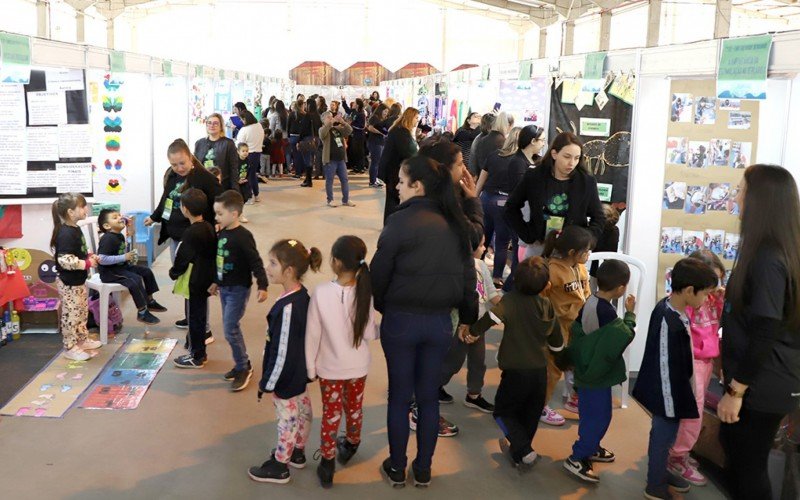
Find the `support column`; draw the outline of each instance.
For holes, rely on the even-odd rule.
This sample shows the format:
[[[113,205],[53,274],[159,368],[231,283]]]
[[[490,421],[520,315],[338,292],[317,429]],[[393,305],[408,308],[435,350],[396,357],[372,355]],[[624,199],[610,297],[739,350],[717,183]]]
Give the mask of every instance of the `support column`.
[[[539,33],[538,56],[539,59],[542,59],[546,57],[547,37],[547,28],[540,28]]]
[[[729,37],[730,31],[730,23],[732,12],[732,0],[717,0],[716,3],[715,22],[714,27],[714,38],[716,39]]]
[[[611,21],[611,17],[612,13],[611,10],[603,10],[600,15],[600,30],[599,51],[604,52],[609,51],[610,41]]]
[[[659,45],[660,29],[662,6],[662,0],[650,0],[648,8],[648,17],[647,34],[646,47],[654,47]]]
[[[562,52],[562,55],[567,56],[573,55],[574,49],[574,41],[575,21],[566,21],[564,24]]]
[[[440,71],[447,72],[446,61],[447,37],[447,8],[443,7],[441,16],[442,18],[442,27],[441,34],[442,38],[441,51],[441,60]]]
[[[85,12],[77,9],[76,14],[76,35],[77,43],[86,43],[85,32]]]
[[[36,0],[37,18],[37,36],[49,39],[51,38],[50,23],[50,7],[49,0]]]
[[[114,33],[115,35],[114,24],[114,17],[109,16],[106,20],[107,42],[107,48],[111,50],[115,49]]]

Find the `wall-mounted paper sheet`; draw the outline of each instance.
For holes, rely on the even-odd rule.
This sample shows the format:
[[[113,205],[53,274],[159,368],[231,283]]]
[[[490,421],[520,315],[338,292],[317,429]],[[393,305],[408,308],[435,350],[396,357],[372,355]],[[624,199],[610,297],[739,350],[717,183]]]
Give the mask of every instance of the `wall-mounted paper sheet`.
[[[27,194],[26,185],[26,171],[27,167],[26,156],[26,147],[25,140],[26,136],[24,127],[16,129],[0,129],[0,195]]]
[[[0,130],[7,130],[25,127],[25,98],[23,85],[19,84],[14,84],[8,85],[0,84]]]
[[[37,171],[27,171],[27,184],[28,188],[36,188],[53,187],[56,181],[56,170],[41,170]]]
[[[90,158],[92,154],[91,134],[90,133],[89,125],[63,125],[58,128],[58,156],[61,158]]]
[[[61,125],[67,123],[67,115],[66,100],[63,92],[55,91],[47,91],[43,92],[27,92],[28,112],[28,119],[29,125]]]
[[[48,91],[60,91],[83,90],[85,87],[83,74],[83,70],[79,69],[66,69],[62,70],[48,70],[45,72],[46,80],[46,87]]]
[[[69,192],[84,193],[92,192],[92,176],[91,163],[56,163],[56,180],[57,194],[65,193]]]
[[[28,147],[27,156],[27,161],[59,161],[59,134],[58,127],[27,127],[27,136]]]

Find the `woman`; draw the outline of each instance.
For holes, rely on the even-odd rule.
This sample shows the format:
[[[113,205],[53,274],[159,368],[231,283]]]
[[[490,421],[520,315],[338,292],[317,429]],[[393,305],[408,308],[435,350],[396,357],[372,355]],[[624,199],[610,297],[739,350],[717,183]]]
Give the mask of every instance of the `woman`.
[[[349,142],[348,156],[350,160],[350,166],[354,173],[364,173],[365,151],[365,140],[366,118],[365,106],[364,101],[360,98],[356,98],[354,107],[348,106],[344,96],[342,98],[342,106],[345,112],[350,118],[350,124],[354,130]]]
[[[384,140],[389,130],[383,128],[383,123],[388,116],[389,108],[381,102],[370,117],[367,126],[368,135],[367,140],[367,145],[370,157],[369,176],[369,186],[377,188],[382,186],[378,182],[377,176],[378,172],[378,168],[384,145]]]
[[[287,127],[289,143],[289,152],[292,168],[295,178],[299,179],[304,171],[303,159],[299,147],[301,127],[301,123],[305,113],[305,106],[304,101],[297,100],[291,105],[292,109],[287,121]],[[287,161],[286,167],[288,172],[290,162]]]
[[[379,91],[373,91],[370,96],[369,100],[370,104],[376,103],[379,104],[381,103]]]
[[[281,130],[283,138],[287,137],[289,114],[283,101],[276,99],[273,105],[274,110],[270,115],[269,126],[273,139],[276,131]],[[291,149],[287,149],[285,152],[285,166],[288,173],[288,169],[291,162]]]
[[[476,148],[474,155],[475,163],[474,167],[478,173],[483,170],[487,159],[491,153],[496,151],[503,147],[506,137],[513,126],[513,116],[501,111],[495,119],[490,132],[482,139]]]
[[[461,149],[465,164],[469,164],[472,143],[480,133],[479,127],[481,122],[481,115],[476,112],[471,112],[465,120],[461,128],[457,130],[453,140]]]
[[[505,217],[511,228],[527,246],[525,257],[541,254],[544,238],[550,230],[559,230],[568,225],[577,225],[588,229],[596,240],[602,235],[605,220],[597,189],[597,182],[588,172],[582,158],[582,143],[578,137],[568,132],[563,132],[556,137],[543,157],[538,167],[526,171],[521,181],[511,193],[505,205]],[[527,222],[523,218],[523,207],[527,201],[530,208],[530,216]]]
[[[395,211],[400,202],[397,186],[400,167],[403,162],[417,153],[418,147],[414,137],[414,130],[418,122],[419,114],[416,108],[407,108],[390,128],[386,138],[379,166],[379,176],[386,186],[386,201],[384,209],[384,225],[389,216]]]
[[[480,195],[485,216],[485,237],[487,243],[494,240],[494,262],[493,279],[497,287],[503,287],[503,274],[507,259],[507,251],[510,240],[512,247],[511,280],[518,261],[518,237],[505,221],[504,208],[510,194],[522,179],[526,171],[540,159],[538,154],[546,144],[543,128],[532,125],[521,128],[515,128],[510,132],[503,149],[490,155],[486,164],[486,169],[481,171],[476,190]]]
[[[320,116],[317,110],[316,99],[309,99],[306,103],[306,113],[300,118],[300,130],[298,148],[301,154],[303,163],[305,170],[305,179],[300,187],[312,187],[312,176],[315,164],[315,158],[318,147],[318,140],[319,130],[322,125]]]
[[[226,126],[231,132],[231,136],[234,140],[237,139],[238,134],[240,130],[244,125],[243,123],[242,114],[246,109],[246,105],[241,102],[236,102],[233,107],[233,112],[229,118],[229,120],[226,124]]]
[[[470,160],[468,163],[468,167],[472,175],[477,178],[479,176],[480,170],[477,163],[477,155],[476,153],[480,144],[486,136],[490,133],[495,121],[496,117],[493,113],[486,113],[481,117],[480,128],[479,126],[480,132],[473,141],[470,150]]]
[[[391,484],[397,486],[405,483],[406,451],[409,434],[408,413],[409,403],[415,395],[420,417],[417,426],[417,457],[411,465],[416,485],[429,485],[431,464],[437,440],[437,423],[439,418],[438,389],[442,365],[451,341],[453,327],[450,310],[458,307],[460,325],[468,325],[477,320],[477,300],[474,262],[470,254],[469,226],[458,205],[451,175],[444,166],[423,156],[417,156],[404,162],[398,173],[398,190],[401,204],[381,233],[371,267],[374,305],[384,316],[381,328],[381,342],[387,362],[389,385],[389,397],[387,421],[391,457],[383,461],[382,470]]]
[[[260,202],[259,189],[259,183],[257,175],[260,167],[260,162],[265,134],[263,128],[257,121],[254,115],[250,111],[246,110],[241,114],[244,125],[239,132],[238,139],[239,143],[243,143],[247,144],[249,153],[247,159],[247,179],[254,196],[253,202]]]
[[[240,162],[237,151],[236,142],[224,136],[222,128],[223,118],[219,113],[213,113],[206,120],[207,137],[199,139],[195,144],[194,155],[207,168],[216,166],[221,171],[221,185],[223,190],[233,189],[239,192],[239,166]]]
[[[718,406],[717,413],[721,420],[720,440],[727,457],[726,473],[729,493],[736,499],[773,498],[767,471],[768,458],[781,421],[789,413],[797,409],[800,395],[800,203],[794,177],[782,167],[769,165],[753,165],[746,169],[737,194],[741,222],[739,255],[727,289],[726,304],[723,315],[722,366],[727,390]]]

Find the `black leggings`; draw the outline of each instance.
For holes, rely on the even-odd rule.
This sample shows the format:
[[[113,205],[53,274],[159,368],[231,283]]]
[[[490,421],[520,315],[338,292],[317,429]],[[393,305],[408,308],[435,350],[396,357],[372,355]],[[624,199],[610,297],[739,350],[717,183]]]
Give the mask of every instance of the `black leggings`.
[[[768,459],[779,425],[785,415],[761,412],[742,407],[739,416],[740,420],[733,424],[722,423],[720,429],[720,441],[726,454],[727,462],[725,469],[726,481],[729,493],[734,500],[772,499],[770,482],[768,474]]]

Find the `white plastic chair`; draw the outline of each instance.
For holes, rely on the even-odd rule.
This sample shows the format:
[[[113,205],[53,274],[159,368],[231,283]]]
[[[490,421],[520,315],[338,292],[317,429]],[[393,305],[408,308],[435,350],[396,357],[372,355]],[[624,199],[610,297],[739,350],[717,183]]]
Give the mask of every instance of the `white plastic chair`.
[[[637,301],[634,312],[638,315],[639,301],[644,284],[646,268],[643,262],[638,259],[625,254],[614,252],[599,252],[591,254],[587,266],[594,261],[600,261],[614,259],[624,262],[638,271],[638,278],[635,289],[630,282],[628,289],[628,293],[637,297]],[[630,374],[629,365],[629,347],[623,355],[628,373],[628,377],[621,385],[621,395],[620,399],[622,408],[627,408],[629,396],[629,378]],[[620,299],[616,305],[619,316],[623,318],[625,313],[624,304],[624,300]]]
[[[114,283],[103,283],[100,278],[99,274],[93,270],[90,270],[91,276],[87,279],[86,284],[89,289],[97,291],[99,295],[100,325],[99,323],[101,344],[108,344],[108,322],[109,296],[113,294],[115,302],[121,306],[120,293],[129,291],[126,287],[120,284]],[[88,235],[89,247],[92,253],[96,253],[100,235],[98,224],[98,217],[92,216],[78,222],[78,226]]]

